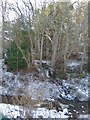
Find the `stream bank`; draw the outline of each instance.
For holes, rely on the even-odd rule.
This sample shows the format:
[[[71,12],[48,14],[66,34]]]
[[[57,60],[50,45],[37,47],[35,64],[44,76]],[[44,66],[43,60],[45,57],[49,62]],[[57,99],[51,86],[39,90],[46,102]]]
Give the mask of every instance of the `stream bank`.
[[[88,74],[83,78],[74,78],[66,80],[57,78],[54,80],[48,78],[44,81],[42,81],[42,76],[36,73],[30,73],[24,74],[20,72],[19,72],[16,74],[10,73],[12,72],[7,72],[7,68],[4,64],[4,60],[0,60],[0,73],[2,77],[2,84],[0,87],[1,92],[0,93],[2,99],[2,103],[6,104],[3,106],[10,104],[8,105],[22,106],[24,110],[25,114],[29,114],[25,111],[29,111],[30,113],[31,114],[27,116],[34,118],[42,117],[45,118],[76,118],[81,116],[79,115],[87,115],[88,113],[88,93],[89,89],[88,84]],[[20,116],[20,115],[21,114],[17,115],[14,117]],[[11,116],[7,114],[8,118],[9,117]],[[9,113],[10,115],[10,111],[9,109]],[[18,111],[17,108],[16,111]]]

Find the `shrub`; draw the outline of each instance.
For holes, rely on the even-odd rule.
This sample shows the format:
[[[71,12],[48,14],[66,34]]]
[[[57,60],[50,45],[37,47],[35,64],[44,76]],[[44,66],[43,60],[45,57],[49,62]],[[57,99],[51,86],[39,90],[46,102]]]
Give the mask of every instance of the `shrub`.
[[[13,40],[11,43],[11,45],[8,49],[7,47],[7,53],[6,51],[7,57],[5,58],[5,62],[8,66],[8,70],[10,70],[14,71],[18,69],[26,68],[27,67],[27,63],[26,62],[23,58],[23,56],[21,52],[17,47],[17,46]],[[22,43],[20,46],[24,53],[26,58],[27,58],[27,49],[28,51],[27,47],[28,49],[28,44],[23,42]]]

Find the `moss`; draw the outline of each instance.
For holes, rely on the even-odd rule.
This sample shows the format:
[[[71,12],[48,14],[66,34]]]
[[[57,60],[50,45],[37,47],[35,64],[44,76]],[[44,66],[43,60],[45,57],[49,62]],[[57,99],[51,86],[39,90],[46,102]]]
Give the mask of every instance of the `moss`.
[[[62,72],[59,74],[59,78],[62,79],[67,79],[67,75],[66,72]]]
[[[58,70],[54,72],[53,77],[53,78],[66,79],[67,79],[67,73],[66,72],[62,72]]]
[[[86,74],[84,73],[82,73],[80,74],[79,75],[80,78],[85,78],[86,76]]]

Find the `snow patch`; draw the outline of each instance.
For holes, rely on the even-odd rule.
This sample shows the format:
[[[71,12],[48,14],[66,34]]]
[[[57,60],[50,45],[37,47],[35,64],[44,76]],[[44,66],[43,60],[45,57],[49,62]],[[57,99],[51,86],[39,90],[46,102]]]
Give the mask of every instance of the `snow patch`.
[[[58,97],[59,93],[59,91],[58,87],[54,84],[50,84],[49,82],[45,81],[44,82],[32,81],[32,84],[30,81],[28,88],[28,93],[31,97],[32,95],[32,98],[37,99],[38,98],[43,100],[46,99],[52,100],[53,95],[54,96]]]
[[[67,113],[68,114],[68,110],[66,109],[64,109],[62,113],[61,111],[57,112],[55,109],[49,110],[46,108],[37,108],[36,112],[35,110],[32,111],[33,117],[34,118],[39,118],[41,116],[44,118],[68,118],[68,115],[65,115]]]
[[[72,63],[68,63],[68,66],[73,67],[75,67],[81,64],[76,62],[70,62]]]
[[[19,117],[22,118],[26,118],[26,114],[25,114],[27,110],[26,108],[24,109],[20,106],[18,106],[14,105],[16,106],[8,104],[0,103],[0,114],[4,114],[3,115],[8,117],[9,118],[15,118]],[[55,109],[49,110],[46,108],[38,108],[36,109],[31,111],[32,118],[39,118],[41,116],[44,118],[68,118],[68,115],[64,115],[69,113],[68,112],[67,108],[65,108],[62,113],[60,110],[58,113]],[[29,111],[29,108],[28,109]]]
[[[22,118],[26,117],[25,116],[25,113],[21,107],[20,106],[12,105],[8,104],[0,103],[0,113],[3,114],[3,115],[8,117],[9,118],[17,118],[18,116]]]
[[[80,114],[78,118],[79,118],[82,119],[80,118],[84,119],[85,117],[86,120],[90,120],[90,115],[88,114],[85,115],[81,114],[81,116]]]

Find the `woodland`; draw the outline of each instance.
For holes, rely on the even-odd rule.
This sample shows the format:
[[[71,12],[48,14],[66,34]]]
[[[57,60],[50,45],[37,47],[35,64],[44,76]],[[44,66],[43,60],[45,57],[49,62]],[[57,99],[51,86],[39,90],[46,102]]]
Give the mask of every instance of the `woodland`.
[[[25,107],[25,111],[29,106],[30,108],[27,116],[26,112],[24,117],[28,118],[40,118],[38,119],[45,118],[81,118],[88,117],[84,115],[90,114],[90,111],[86,109],[88,109],[88,99],[90,102],[89,91],[90,84],[88,81],[90,74],[89,56],[90,52],[89,30],[89,8],[90,6],[88,2],[81,2],[77,1],[73,2],[66,2],[58,0],[56,1],[52,0],[51,2],[47,1],[43,1],[38,5],[37,1],[32,2],[32,0],[24,0],[11,2],[8,0],[1,0],[0,4],[2,5],[0,7],[2,15],[1,32],[0,30],[1,35],[0,40],[1,43],[0,48],[1,51],[0,56],[0,70],[2,70],[2,94],[0,93],[2,97],[2,102],[6,105],[0,104],[0,107],[5,110],[1,107],[9,104],[21,106]],[[4,115],[11,118],[8,111],[8,113]],[[17,116],[21,118],[20,114]],[[14,107],[12,105],[11,109]],[[39,106],[36,105],[39,104]],[[56,112],[53,111],[56,110]]]

